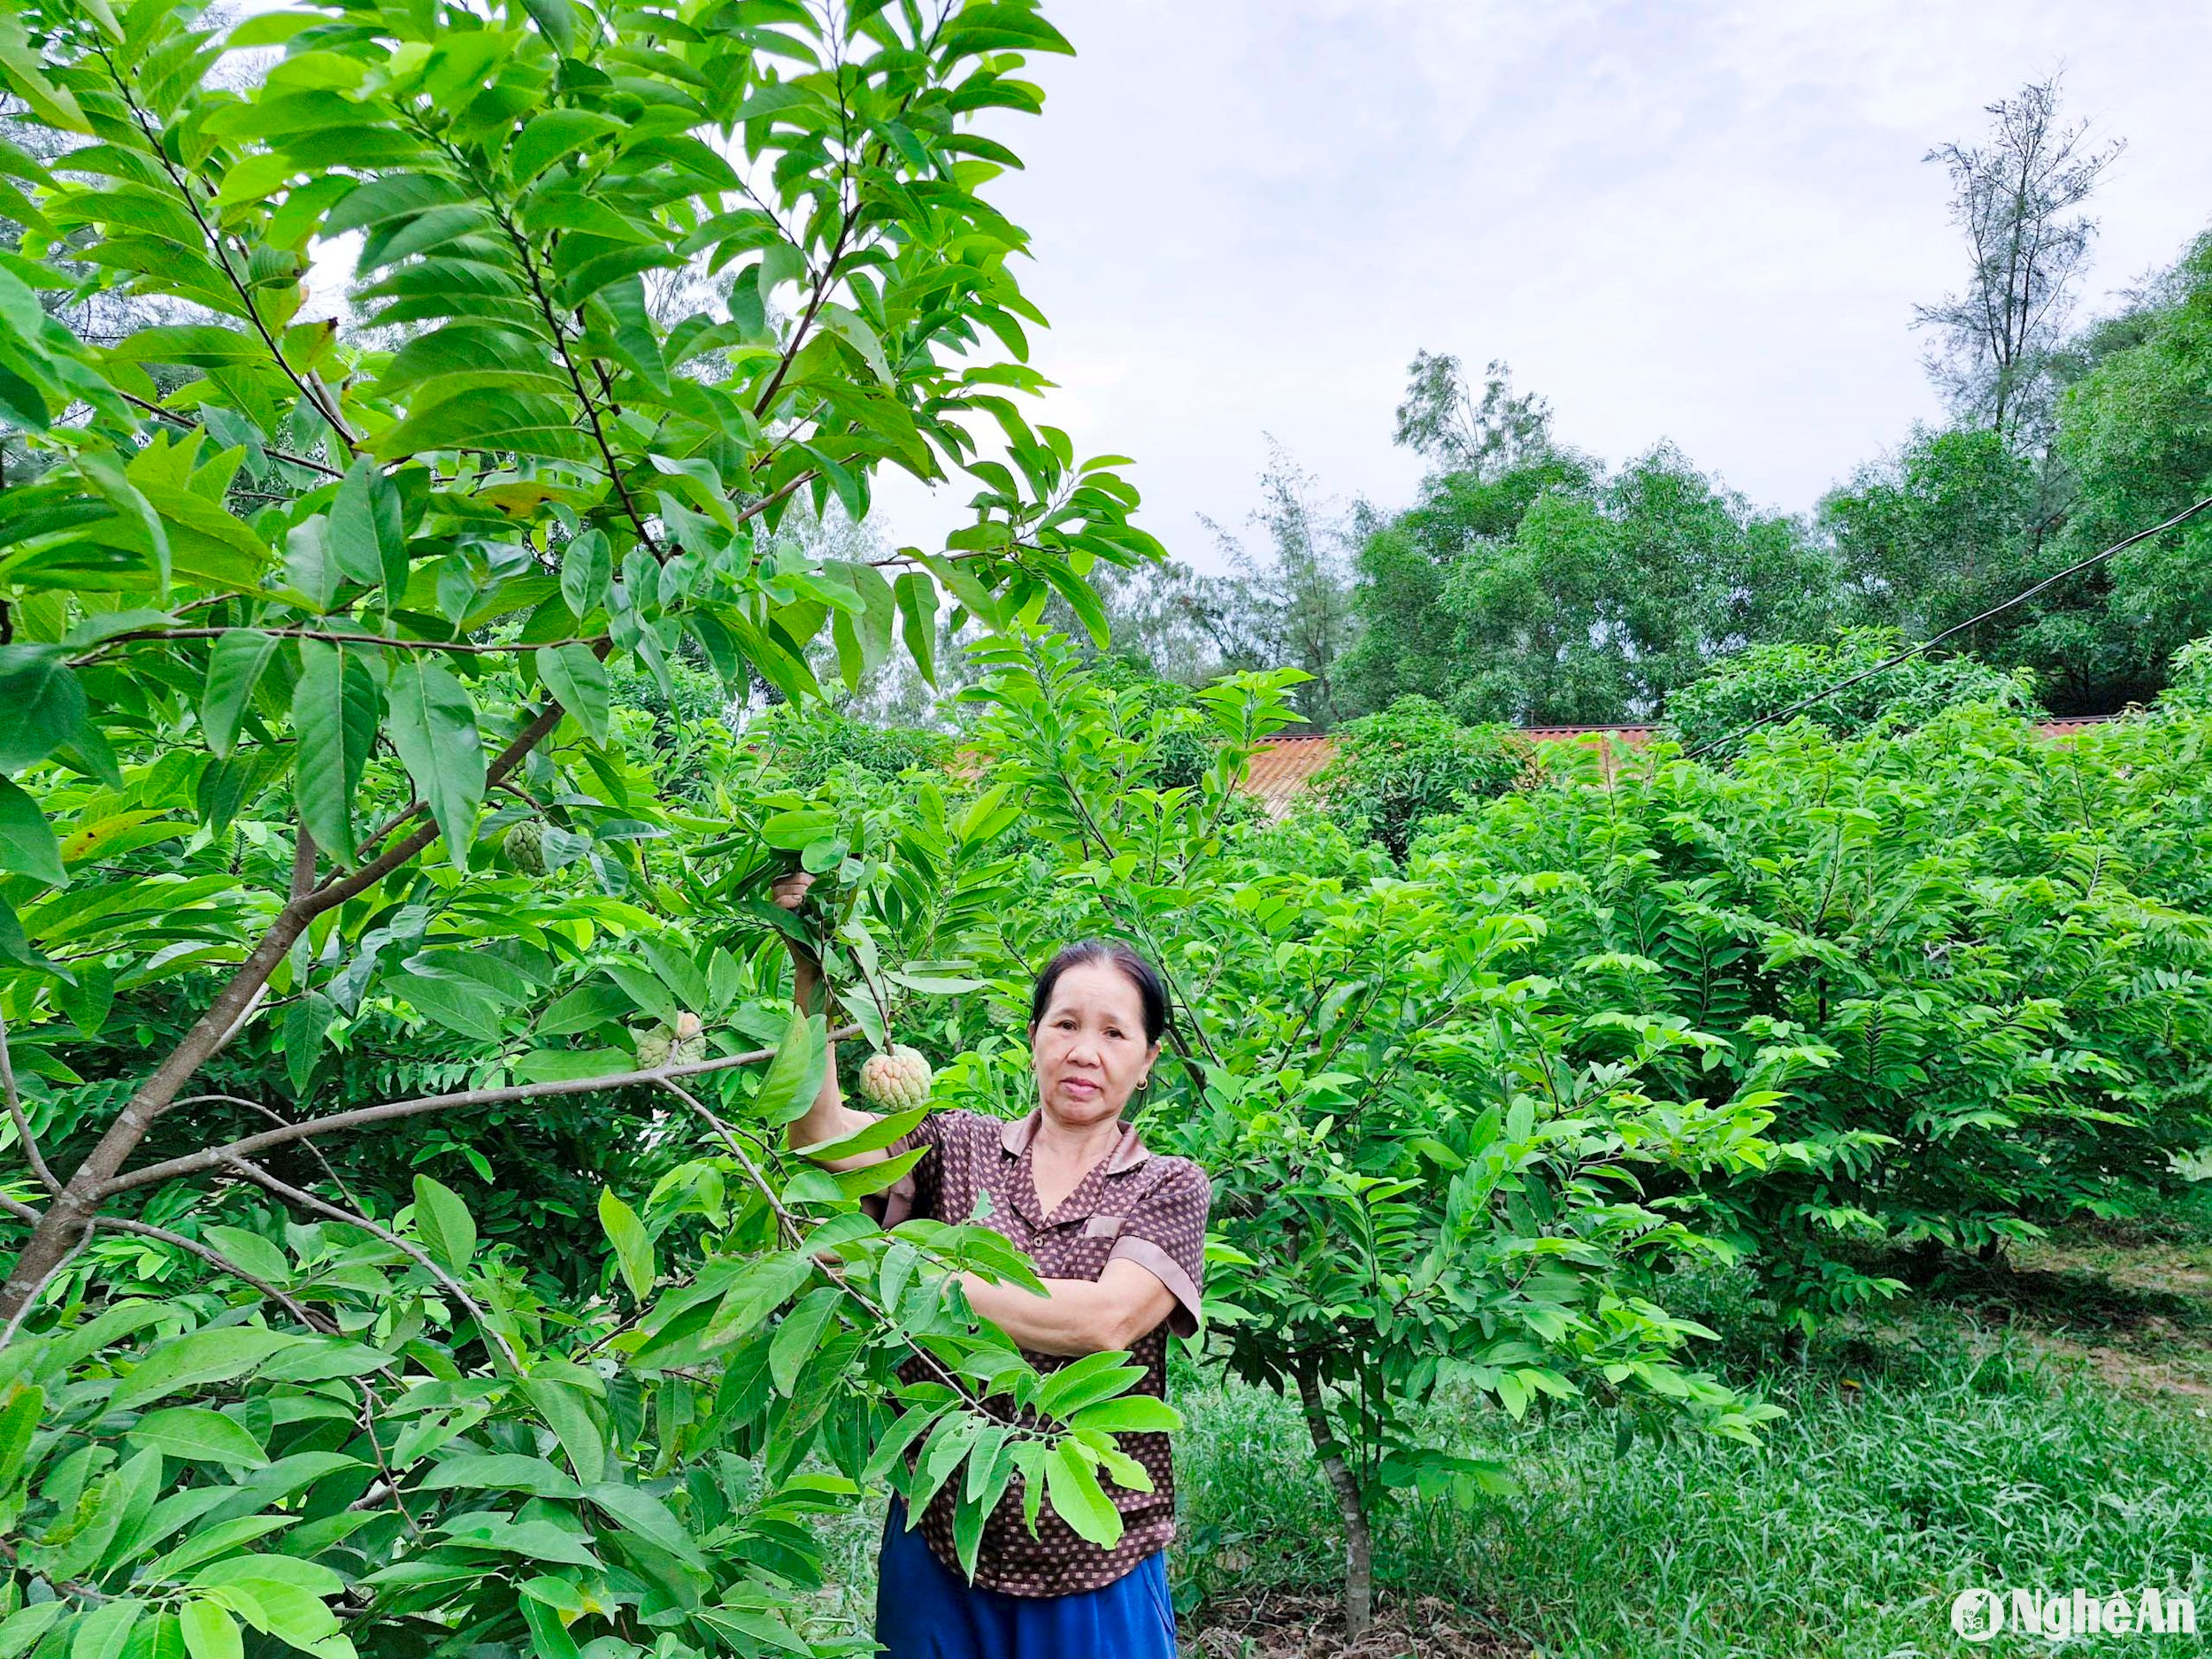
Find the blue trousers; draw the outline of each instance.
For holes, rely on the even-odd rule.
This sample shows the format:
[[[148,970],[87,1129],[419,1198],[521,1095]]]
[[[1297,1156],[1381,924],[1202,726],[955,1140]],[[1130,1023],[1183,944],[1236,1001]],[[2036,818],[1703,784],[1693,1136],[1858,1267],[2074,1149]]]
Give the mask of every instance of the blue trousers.
[[[1017,1596],[971,1585],[938,1561],[918,1530],[907,1530],[902,1506],[894,1500],[880,1555],[875,1638],[888,1659],[1174,1659],[1175,1627],[1163,1551],[1156,1553],[1115,1582],[1099,1589],[1056,1597]]]

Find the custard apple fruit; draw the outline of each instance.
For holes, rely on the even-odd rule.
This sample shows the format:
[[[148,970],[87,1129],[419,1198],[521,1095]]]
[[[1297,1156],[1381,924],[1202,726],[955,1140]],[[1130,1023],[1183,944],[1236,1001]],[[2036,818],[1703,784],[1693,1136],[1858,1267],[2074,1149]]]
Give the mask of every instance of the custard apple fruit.
[[[707,1045],[703,1023],[697,1016],[687,1010],[678,1015],[672,1033],[672,1060],[676,1065],[697,1064],[707,1057]]]
[[[896,1045],[887,1053],[873,1054],[861,1067],[858,1080],[860,1094],[872,1104],[891,1111],[907,1110],[922,1105],[929,1097],[932,1078],[930,1064],[920,1052],[909,1046]]]
[[[668,1064],[683,1065],[696,1064],[707,1058],[707,1043],[703,1023],[697,1015],[685,1011],[679,1013],[673,1026],[658,1021],[636,1040],[634,1049],[639,1070],[655,1070]]]
[[[544,825],[536,818],[525,818],[511,826],[502,839],[502,849],[510,861],[519,872],[531,876],[542,876],[547,867],[543,849]]]

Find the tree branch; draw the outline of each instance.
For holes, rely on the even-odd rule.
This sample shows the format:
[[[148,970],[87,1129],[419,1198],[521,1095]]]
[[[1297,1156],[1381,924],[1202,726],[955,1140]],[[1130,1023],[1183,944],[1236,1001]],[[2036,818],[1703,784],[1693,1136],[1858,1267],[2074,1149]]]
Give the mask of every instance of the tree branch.
[[[579,636],[536,642],[414,640],[368,634],[303,628],[250,629],[271,638],[289,638],[342,644],[357,644],[415,651],[479,655],[518,654],[577,644],[595,645],[599,639]],[[140,629],[111,635],[92,649],[66,661],[71,667],[82,666],[98,660],[103,653],[117,646],[150,640],[219,639],[234,633],[250,631],[242,628],[187,627]]]
[[[147,412],[173,421],[190,431],[204,431],[204,426],[178,411],[118,388],[118,396],[133,405]],[[304,456],[264,445],[262,454],[282,462],[319,472],[334,479],[341,479],[345,475],[342,471]]]
[[[455,1278],[424,1249],[367,1217],[290,1187],[243,1157],[234,1156],[225,1158],[225,1166],[300,1208],[367,1232],[403,1252],[426,1269],[442,1286],[470,1312],[488,1346],[497,1356],[503,1356],[517,1374],[523,1370],[520,1359],[504,1336],[493,1326],[486,1311]]]
[[[250,1156],[312,1136],[375,1126],[430,1113],[662,1084],[672,1079],[711,1073],[773,1059],[775,1048],[762,1048],[709,1061],[592,1078],[524,1084],[412,1098],[301,1121],[119,1175],[105,1182],[96,1196],[103,1201],[128,1191],[224,1166],[234,1158]],[[833,1041],[858,1036],[857,1026],[848,1026],[830,1034]]]
[[[78,1248],[118,1171],[188,1080],[238,1027],[265,992],[267,982],[296,939],[315,918],[357,895],[403,865],[437,838],[437,826],[428,824],[349,875],[334,872],[321,885],[287,903],[204,1014],[137,1089],[41,1217],[32,1240],[18,1253],[0,1289],[0,1312],[13,1327],[51,1277]],[[525,726],[488,768],[488,783],[502,780],[560,720],[562,705],[553,701]]]
[[[49,1194],[58,1197],[64,1188],[47,1164],[34,1136],[20,1102],[4,1020],[0,1018],[0,1087],[4,1089],[5,1103],[15,1132],[34,1174]]]
[[[123,1217],[101,1216],[93,1224],[96,1229],[106,1229],[151,1238],[187,1251],[222,1271],[250,1284],[266,1297],[276,1302],[302,1324],[323,1335],[337,1334],[338,1326],[326,1316],[315,1313],[281,1289],[252,1274],[217,1249],[190,1237],[151,1225]]]

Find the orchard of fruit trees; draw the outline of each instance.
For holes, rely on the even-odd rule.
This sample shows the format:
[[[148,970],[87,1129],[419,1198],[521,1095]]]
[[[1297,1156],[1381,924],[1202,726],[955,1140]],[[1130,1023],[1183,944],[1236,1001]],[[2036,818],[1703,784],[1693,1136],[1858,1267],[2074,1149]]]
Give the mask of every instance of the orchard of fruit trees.
[[[1509,1486],[1484,1427],[1580,1399],[1616,1410],[1623,1432],[1757,1439],[1778,1410],[1717,1377],[1659,1290],[1685,1264],[1750,1261],[1776,1317],[1804,1328],[1894,1288],[1877,1247],[1985,1248],[2084,1207],[2119,1214],[2165,1190],[2174,1153],[2207,1142],[2207,703],[2184,695],[2059,752],[2004,708],[1955,707],[1902,739],[1787,728],[1712,766],[1664,749],[1615,783],[1555,765],[1395,849],[1315,814],[1270,823],[1236,787],[1254,747],[1294,718],[1294,672],[1227,674],[1183,701],[1148,698],[1093,671],[1105,615],[1089,578],[1156,559],[1122,466],[1031,420],[1024,234],[992,204],[1017,118],[1040,108],[1024,58],[1067,47],[1034,4],[328,4],[230,16],[165,0],[27,0],[0,19],[0,76],[40,143],[1,146],[0,414],[12,429],[0,509],[0,1655],[647,1655],[871,1652],[822,1597],[837,1522],[881,1494],[956,1492],[965,1539],[1002,1500],[1049,1507],[1094,1542],[1117,1536],[1115,1432],[1158,1425],[1111,1357],[1044,1372],[965,1305],[959,1273],[1032,1285],[1031,1264],[987,1225],[872,1217],[910,1157],[835,1175],[782,1148],[837,1048],[887,1146],[934,1105],[1025,1110],[1026,987],[1060,942],[1112,933],[1161,964],[1177,1015],[1143,1127],[1214,1179],[1210,1319],[1188,1356],[1295,1400],[1342,1519],[1347,1617],[1369,1617],[1377,1517],[1409,1495],[1462,1502]],[[962,764],[803,774],[792,757],[834,738],[824,699],[902,657],[932,682],[963,651]],[[972,503],[945,546],[843,559],[797,532],[826,511],[862,520],[887,465]],[[300,319],[311,257],[354,247],[360,326]],[[640,720],[625,684],[737,710],[772,697],[789,742],[735,718]],[[96,291],[145,302],[119,338],[72,330],[70,306]],[[793,1005],[788,943],[823,962],[830,1009]],[[801,867],[817,884],[795,913],[767,890]]]

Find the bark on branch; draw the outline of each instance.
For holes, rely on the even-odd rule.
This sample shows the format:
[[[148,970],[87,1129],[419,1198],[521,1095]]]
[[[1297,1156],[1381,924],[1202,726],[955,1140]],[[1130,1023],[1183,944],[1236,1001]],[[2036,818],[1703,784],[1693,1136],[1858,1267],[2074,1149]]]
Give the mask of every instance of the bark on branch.
[[[96,1194],[103,1200],[143,1187],[226,1166],[234,1159],[257,1156],[272,1148],[314,1137],[379,1125],[431,1113],[630,1087],[664,1085],[672,1079],[711,1073],[772,1060],[776,1049],[762,1048],[699,1063],[582,1079],[530,1083],[411,1098],[293,1123],[113,1177]],[[835,1041],[858,1035],[856,1025],[832,1033]]]
[[[85,1239],[112,1181],[160,1115],[169,1108],[188,1081],[249,1018],[270,979],[292,946],[316,918],[355,897],[408,864],[436,839],[436,824],[427,822],[386,851],[352,872],[334,872],[318,886],[299,880],[266,932],[194,1025],[138,1088],[46,1209],[32,1238],[17,1256],[0,1293],[0,1326],[13,1330],[39,1292]],[[564,712],[558,703],[549,703],[488,766],[488,782],[501,781],[557,726]]]

